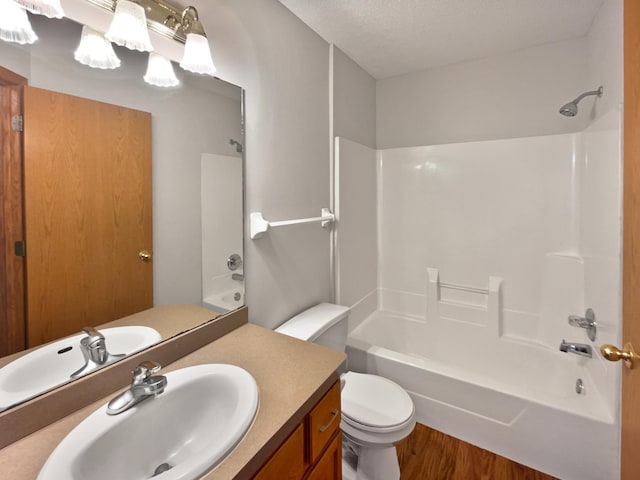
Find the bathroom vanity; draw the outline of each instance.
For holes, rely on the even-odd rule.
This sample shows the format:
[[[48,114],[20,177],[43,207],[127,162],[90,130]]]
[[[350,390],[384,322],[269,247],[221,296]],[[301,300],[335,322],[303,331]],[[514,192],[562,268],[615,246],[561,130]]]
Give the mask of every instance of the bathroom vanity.
[[[256,475],[254,480],[278,480],[284,478],[292,479],[337,480],[342,478],[341,473],[342,449],[340,425],[340,382],[337,381],[311,411]]]
[[[259,389],[259,406],[253,424],[244,438],[219,465],[201,478],[218,480],[233,479],[341,479],[340,388],[339,377],[336,370],[345,358],[343,353],[288,337],[246,322],[246,311],[241,313],[243,318],[232,331],[169,364],[163,366],[162,373],[206,363],[224,363],[242,367],[254,377]],[[8,445],[0,451],[0,469],[7,478],[30,480],[36,478],[42,466],[53,450],[64,437],[89,415],[110,400],[120,389],[29,435]],[[205,336],[207,329],[214,325],[204,325],[137,355],[135,360],[156,360],[161,363],[166,351],[178,348],[178,342]],[[95,373],[94,378],[109,374],[115,366]],[[233,313],[212,321],[223,323],[238,313]],[[130,377],[124,375],[119,386],[124,387],[130,383]],[[46,399],[40,399],[42,407],[46,408]]]

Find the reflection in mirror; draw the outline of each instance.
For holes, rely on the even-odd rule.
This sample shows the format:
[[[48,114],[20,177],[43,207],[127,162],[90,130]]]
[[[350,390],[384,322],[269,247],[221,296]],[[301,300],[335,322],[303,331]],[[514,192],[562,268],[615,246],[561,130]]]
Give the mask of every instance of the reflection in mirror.
[[[201,177],[202,247],[202,276],[203,306],[210,308],[219,313],[225,313],[244,305],[244,281],[242,252],[239,248],[243,245],[242,166],[235,156],[210,154],[202,156]],[[218,178],[224,178],[229,180],[218,186]],[[226,234],[220,237],[219,232],[226,230]],[[215,190],[206,186],[216,185]],[[242,146],[238,145],[239,154]]]
[[[16,364],[22,373],[30,371],[29,355],[51,367],[53,360],[42,360],[48,353],[72,362],[61,369],[70,371],[56,380],[54,375],[29,385],[25,399],[67,381],[75,370],[87,373],[118,359],[117,354],[129,354],[194,327],[168,314],[163,325],[146,325],[143,309],[170,304],[197,304],[211,309],[211,318],[244,305],[243,247],[243,172],[242,89],[215,78],[192,74],[175,67],[180,84],[171,88],[152,87],[143,81],[148,55],[114,47],[122,65],[116,70],[96,70],[80,64],[72,58],[81,36],[81,26],[68,19],[55,20],[29,15],[40,41],[28,47],[0,42],[0,66],[27,80],[24,97],[24,223],[27,256],[17,258],[24,263],[25,300],[23,325],[10,324],[14,314],[4,303],[0,330],[19,333],[0,342],[0,397],[4,375],[9,375]],[[5,126],[13,113],[6,107],[7,88],[0,80],[0,103]],[[150,218],[142,240],[137,242],[130,224],[142,224],[145,214]],[[0,273],[0,293],[11,290],[12,272]],[[116,328],[139,326],[125,333],[125,343],[113,336]],[[145,151],[149,151],[149,168],[138,168]],[[21,400],[0,398],[1,410]],[[23,239],[10,237],[2,248],[12,248]],[[123,206],[127,197],[142,201],[134,207]],[[93,123],[92,116],[102,120],[113,114],[111,123]],[[0,242],[9,228],[0,221]],[[144,274],[139,275],[126,270],[127,263]],[[148,328],[156,334],[141,335],[140,327]],[[97,334],[81,331],[86,326],[95,327]],[[97,219],[106,212],[107,221],[102,225]],[[107,226],[115,231],[111,240],[106,233]],[[104,363],[94,361],[106,350]],[[8,195],[6,184],[0,183],[3,196]],[[116,247],[126,245],[125,253],[117,253]],[[0,261],[0,268],[9,270],[8,263]],[[79,116],[82,109],[90,111],[87,117]],[[9,168],[3,152],[3,170]],[[123,220],[132,212],[133,221]]]
[[[132,325],[121,327],[100,329],[97,334],[102,336],[101,342],[109,348],[102,347],[106,353],[103,359],[91,359],[91,351],[97,352],[100,348],[95,345],[101,341],[93,341],[94,345],[88,344],[87,340],[92,340],[90,336],[82,334],[64,338],[33,349],[0,369],[0,411],[20,403],[54,387],[59,386],[99,368],[110,364],[120,358],[137,352],[160,341],[162,337],[154,328]]]

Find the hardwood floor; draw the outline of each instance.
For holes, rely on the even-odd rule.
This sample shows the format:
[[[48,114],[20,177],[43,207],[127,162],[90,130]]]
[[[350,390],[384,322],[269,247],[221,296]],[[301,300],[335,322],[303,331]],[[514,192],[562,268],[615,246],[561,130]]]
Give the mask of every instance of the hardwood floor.
[[[413,433],[397,447],[401,473],[401,480],[554,480],[554,477],[542,473],[494,454],[475,446],[449,436],[418,423]]]

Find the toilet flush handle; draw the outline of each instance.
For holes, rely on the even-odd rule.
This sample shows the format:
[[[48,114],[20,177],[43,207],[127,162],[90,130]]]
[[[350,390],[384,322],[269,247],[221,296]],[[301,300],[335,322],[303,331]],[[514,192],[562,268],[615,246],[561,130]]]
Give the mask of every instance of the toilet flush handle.
[[[328,423],[327,424],[320,427],[319,430],[322,433],[326,431],[337,417],[339,412],[337,409],[335,409],[331,411],[332,416]]]

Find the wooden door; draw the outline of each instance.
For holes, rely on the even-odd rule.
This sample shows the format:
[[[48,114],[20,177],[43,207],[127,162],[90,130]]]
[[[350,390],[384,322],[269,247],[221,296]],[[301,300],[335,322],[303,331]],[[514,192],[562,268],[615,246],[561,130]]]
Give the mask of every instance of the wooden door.
[[[624,213],[623,258],[623,343],[631,342],[636,349],[640,348],[640,0],[625,0],[624,6],[624,186],[623,209]],[[640,442],[640,364],[637,360],[634,370],[622,367],[622,415],[621,476],[622,480],[631,480],[640,478],[640,457],[638,453]]]
[[[80,331],[84,325],[93,326],[152,307],[152,263],[139,260],[139,251],[151,250],[151,115],[147,113],[31,87],[24,87],[24,179],[27,298],[27,338],[29,347]]]
[[[26,79],[0,66],[0,251],[0,333],[0,357],[21,351],[25,348],[24,269],[24,259],[15,253],[15,243],[23,240],[24,236],[22,205],[22,137],[18,127],[12,122],[22,114],[22,86],[27,84]]]

